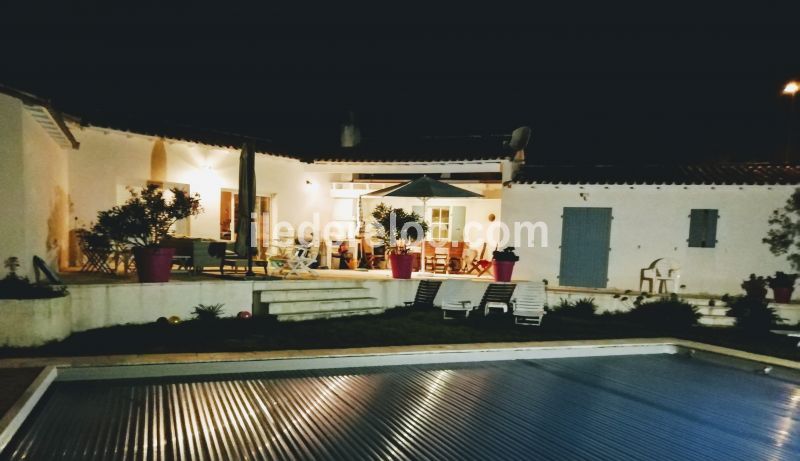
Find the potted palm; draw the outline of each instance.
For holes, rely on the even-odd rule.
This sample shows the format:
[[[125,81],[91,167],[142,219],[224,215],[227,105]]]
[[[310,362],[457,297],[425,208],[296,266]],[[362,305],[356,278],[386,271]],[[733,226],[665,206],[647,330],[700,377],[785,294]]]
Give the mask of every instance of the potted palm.
[[[179,220],[198,215],[202,211],[198,194],[192,195],[178,188],[169,189],[172,196],[169,200],[158,185],[149,185],[140,192],[130,190],[131,196],[123,205],[98,213],[98,221],[93,231],[104,233],[117,243],[132,246],[138,275],[140,282],[168,282],[175,249],[162,247],[161,244],[170,233],[170,228]]]
[[[788,303],[790,302],[794,287],[798,274],[787,274],[778,270],[774,277],[767,277],[766,280],[769,286],[773,291],[773,298],[776,303]]]
[[[385,246],[388,250],[388,256],[391,266],[393,279],[408,279],[412,276],[413,256],[410,252],[409,244],[422,239],[426,233],[428,228],[427,223],[415,212],[408,213],[399,208],[395,209],[382,203],[375,208],[372,214],[378,237],[383,241]]]
[[[501,251],[493,251],[493,261],[492,259],[493,270],[492,270],[495,281],[500,282],[510,282],[511,280],[515,263],[519,260],[519,256],[514,251],[514,247],[507,247]]]

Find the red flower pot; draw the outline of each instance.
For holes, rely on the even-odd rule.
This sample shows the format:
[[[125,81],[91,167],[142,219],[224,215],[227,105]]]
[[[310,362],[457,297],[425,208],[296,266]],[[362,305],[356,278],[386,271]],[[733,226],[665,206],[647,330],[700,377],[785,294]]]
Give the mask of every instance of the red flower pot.
[[[389,256],[393,278],[398,279],[410,279],[411,277],[413,260],[413,255],[409,254],[390,254]]]
[[[498,282],[510,282],[512,277],[515,261],[503,261],[493,260],[492,262],[493,268],[492,273],[493,271],[494,280]]]
[[[139,282],[146,283],[169,282],[173,257],[175,252],[175,248],[137,247],[133,249]]]
[[[789,303],[793,292],[793,287],[776,287],[772,289],[773,291],[773,298],[776,303]]]

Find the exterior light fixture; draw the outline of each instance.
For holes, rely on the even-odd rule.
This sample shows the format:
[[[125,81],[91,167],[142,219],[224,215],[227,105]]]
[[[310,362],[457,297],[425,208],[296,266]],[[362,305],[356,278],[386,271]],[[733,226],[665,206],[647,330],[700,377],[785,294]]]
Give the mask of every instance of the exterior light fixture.
[[[793,98],[800,88],[800,84],[797,83],[799,82],[793,81],[789,81],[785,86],[782,92],[783,94],[792,96]]]

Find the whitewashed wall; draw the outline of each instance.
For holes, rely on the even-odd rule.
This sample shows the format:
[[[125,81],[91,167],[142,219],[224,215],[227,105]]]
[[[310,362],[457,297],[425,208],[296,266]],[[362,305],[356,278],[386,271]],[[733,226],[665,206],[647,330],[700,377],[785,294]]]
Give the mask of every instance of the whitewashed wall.
[[[37,254],[53,267],[64,266],[66,262],[68,214],[68,195],[67,154],[27,112],[20,101],[5,95],[0,95],[0,208],[2,212],[0,219],[0,260],[16,255],[21,261],[20,274],[33,276],[32,257]]]
[[[684,292],[720,294],[741,292],[739,283],[751,273],[769,275],[778,270],[789,270],[786,258],[773,256],[762,241],[768,229],[767,219],[773,210],[782,206],[795,189],[790,186],[567,186],[514,184],[503,190],[501,219],[512,228],[515,221],[541,221],[547,224],[549,247],[541,248],[538,234],[535,248],[519,248],[520,261],[515,270],[515,277],[534,280],[547,279],[556,287],[559,273],[562,213],[564,207],[612,207],[612,215],[608,288],[639,289],[639,270],[658,258],[672,258],[680,262],[682,269],[681,283],[685,285]],[[689,248],[687,242],[689,230],[689,213],[693,209],[718,209],[717,247],[713,248]],[[581,193],[587,194],[585,201]]]
[[[20,253],[25,247],[25,234],[21,224],[24,214],[23,158],[22,153],[22,103],[18,100],[0,93],[0,211],[0,236],[0,261],[11,256],[23,257]]]
[[[75,131],[81,145],[80,150],[71,153],[69,169],[71,182],[70,197],[73,203],[73,227],[86,226],[94,220],[98,211],[110,208],[126,197],[125,187],[145,184],[151,178],[151,156],[155,140],[147,137],[91,128]],[[238,185],[239,151],[205,146],[190,143],[166,141],[166,182],[189,184],[191,193],[200,193],[204,213],[192,219],[190,230],[191,236],[218,239],[220,230],[220,193],[222,189],[236,189]],[[255,161],[257,194],[261,196],[272,196],[272,222],[286,221],[297,227],[303,221],[311,221],[314,213],[318,211],[322,224],[330,219],[332,203],[329,191],[333,174],[306,171],[306,165],[296,160],[259,154]]]

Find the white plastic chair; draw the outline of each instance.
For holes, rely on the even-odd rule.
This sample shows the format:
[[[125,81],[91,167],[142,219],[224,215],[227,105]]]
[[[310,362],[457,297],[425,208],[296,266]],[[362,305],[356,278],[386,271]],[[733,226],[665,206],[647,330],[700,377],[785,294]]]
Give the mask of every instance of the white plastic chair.
[[[309,249],[304,247],[298,247],[298,249],[290,256],[286,263],[287,272],[284,278],[287,278],[292,275],[295,275],[299,277],[303,274],[309,274],[315,278],[317,275],[316,271],[310,268],[310,265],[315,262],[316,258],[308,257]]]
[[[655,263],[655,280],[658,284],[658,293],[670,293],[668,283],[672,282],[672,292],[677,293],[679,290],[680,270],[680,266],[678,262],[672,259],[666,258],[662,258]]]
[[[529,326],[540,326],[545,314],[544,306],[546,301],[546,288],[544,282],[519,282],[514,292],[514,297],[512,298],[513,312],[515,319],[515,324]]]

